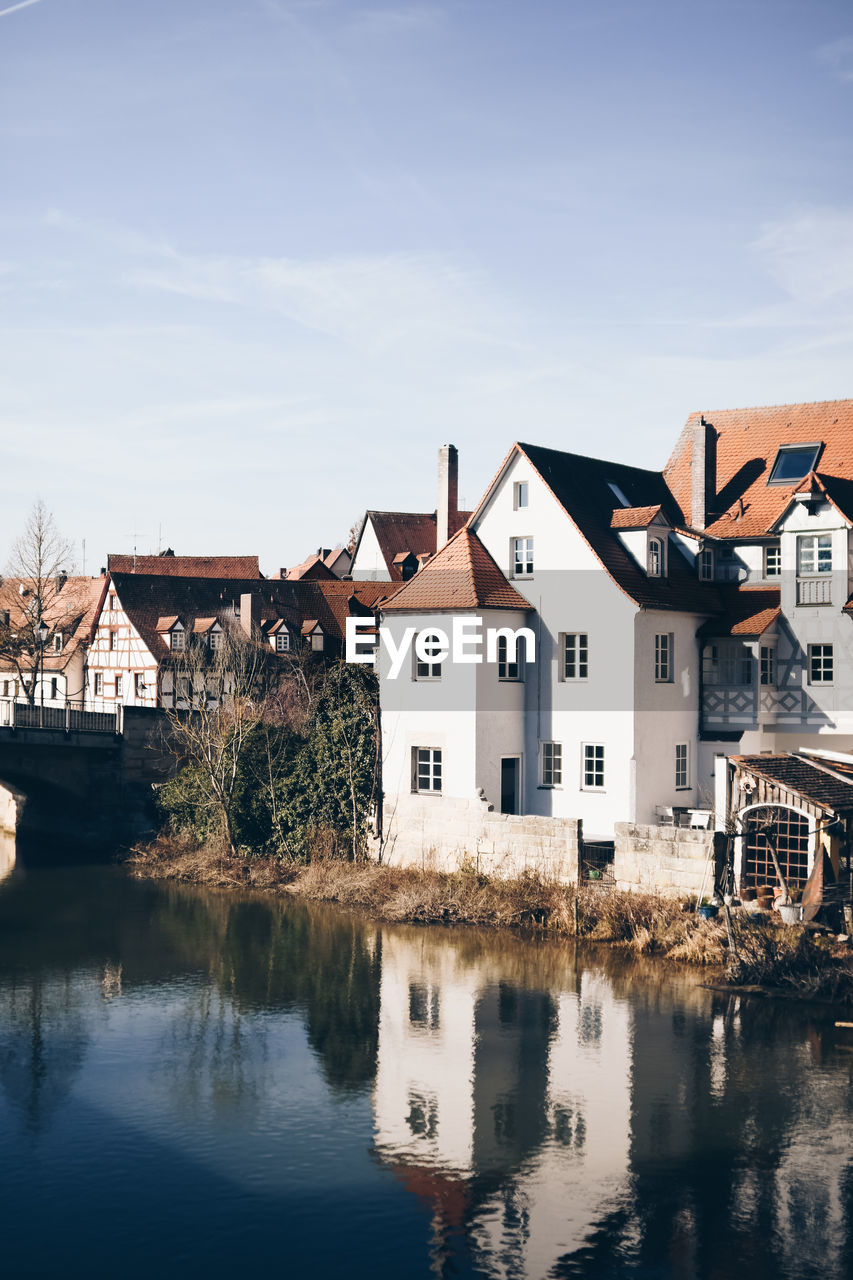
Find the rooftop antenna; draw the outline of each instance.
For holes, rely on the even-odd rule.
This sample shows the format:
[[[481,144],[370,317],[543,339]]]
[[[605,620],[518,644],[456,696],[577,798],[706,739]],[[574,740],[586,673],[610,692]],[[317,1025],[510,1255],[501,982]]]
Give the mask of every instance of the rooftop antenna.
[[[133,565],[132,572],[135,573],[137,565],[137,539],[140,537],[145,537],[146,535],[137,531],[134,531],[124,536],[132,537],[134,541],[133,550]]]

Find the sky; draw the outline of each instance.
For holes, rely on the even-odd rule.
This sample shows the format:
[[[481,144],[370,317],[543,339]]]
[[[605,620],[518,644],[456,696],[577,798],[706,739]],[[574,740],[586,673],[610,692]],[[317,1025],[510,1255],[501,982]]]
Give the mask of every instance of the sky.
[[[259,554],[265,573],[341,542],[364,509],[433,510],[437,448],[452,441],[460,451],[460,496],[473,506],[515,439],[660,469],[690,411],[853,396],[853,9],[848,0],[412,0],[0,0],[0,564],[39,496],[78,549],[78,568],[95,574],[111,551]]]

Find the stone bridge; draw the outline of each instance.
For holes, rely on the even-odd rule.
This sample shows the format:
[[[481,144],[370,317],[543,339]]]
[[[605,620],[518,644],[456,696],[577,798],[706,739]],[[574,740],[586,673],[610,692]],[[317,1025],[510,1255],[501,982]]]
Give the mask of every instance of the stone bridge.
[[[13,832],[18,840],[42,844],[119,847],[154,830],[153,784],[165,780],[175,767],[166,745],[162,714],[154,709],[126,707],[118,717],[76,712],[69,716],[63,710],[31,708],[5,703],[0,709],[0,832]],[[80,714],[92,717],[89,721],[75,721]]]

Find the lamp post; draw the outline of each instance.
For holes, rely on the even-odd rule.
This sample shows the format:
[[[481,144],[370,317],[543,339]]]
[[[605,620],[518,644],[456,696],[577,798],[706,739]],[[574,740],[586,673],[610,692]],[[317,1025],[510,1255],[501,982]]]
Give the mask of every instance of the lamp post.
[[[40,716],[39,727],[43,727],[44,687],[44,656],[46,643],[50,630],[42,618],[39,623],[36,629],[36,635],[38,642],[40,654],[39,672],[40,678],[39,686],[40,688]]]

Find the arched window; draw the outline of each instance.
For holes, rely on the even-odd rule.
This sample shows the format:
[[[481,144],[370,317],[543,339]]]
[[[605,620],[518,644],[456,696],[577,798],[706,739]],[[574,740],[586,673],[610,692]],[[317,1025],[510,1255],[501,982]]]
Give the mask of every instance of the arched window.
[[[659,577],[663,576],[665,570],[664,565],[664,553],[662,540],[656,537],[651,537],[648,543],[648,567],[647,571],[649,577]]]

